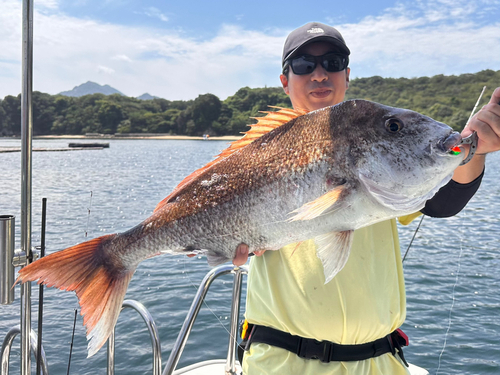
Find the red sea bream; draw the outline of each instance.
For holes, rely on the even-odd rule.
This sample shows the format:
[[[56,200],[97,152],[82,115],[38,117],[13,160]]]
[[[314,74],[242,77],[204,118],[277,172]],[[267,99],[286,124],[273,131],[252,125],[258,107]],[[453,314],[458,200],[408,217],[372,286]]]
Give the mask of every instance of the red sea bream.
[[[455,155],[450,151],[462,138],[448,126],[415,112],[361,100],[352,100],[306,114],[286,108],[262,118],[241,140],[234,143],[215,160],[187,177],[168,197],[157,206],[153,214],[135,227],[123,233],[106,235],[49,255],[21,269],[19,273],[19,281],[34,281],[65,290],[76,291],[87,330],[89,356],[95,354],[108,338],[116,323],[129,282],[139,263],[148,258],[165,253],[174,254],[205,253],[211,266],[233,260],[237,245],[246,242],[251,252],[258,250],[277,250],[287,244],[312,238],[316,239],[318,256],[324,265],[325,282],[329,282],[347,261],[353,230],[381,221],[416,212],[450,179],[454,170],[463,159],[463,154]]]

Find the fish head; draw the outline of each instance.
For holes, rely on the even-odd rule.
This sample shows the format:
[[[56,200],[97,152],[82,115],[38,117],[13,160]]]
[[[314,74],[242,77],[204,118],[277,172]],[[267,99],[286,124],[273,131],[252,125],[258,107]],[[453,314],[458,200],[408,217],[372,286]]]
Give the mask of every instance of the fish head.
[[[411,213],[420,210],[437,191],[451,179],[454,170],[460,164],[464,157],[462,153],[451,152],[453,148],[461,141],[461,136],[446,124],[436,121],[431,118],[413,111],[386,106],[372,102],[360,100],[353,100],[341,103],[347,107],[341,111],[348,111],[353,132],[349,141],[349,158],[355,174],[362,185],[374,199],[383,205],[401,213]]]

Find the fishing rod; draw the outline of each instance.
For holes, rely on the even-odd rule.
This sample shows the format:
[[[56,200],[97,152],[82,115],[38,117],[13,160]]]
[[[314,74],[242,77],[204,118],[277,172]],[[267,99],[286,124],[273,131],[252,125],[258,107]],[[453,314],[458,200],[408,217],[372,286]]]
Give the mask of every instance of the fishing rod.
[[[467,126],[472,118],[477,107],[478,106],[481,99],[487,87],[485,86],[484,86],[480,95],[467,121],[466,126]]]
[[[43,310],[44,284],[40,283],[39,288],[39,300],[38,319],[37,356],[36,371],[36,375],[41,375],[41,367],[42,353],[41,355],[42,347],[42,332]],[[40,258],[45,257],[45,244],[46,222],[46,212],[47,198],[42,198],[42,220],[41,235]]]
[[[71,361],[72,353],[74,342],[75,331],[77,316],[77,309],[75,309],[74,314],[74,320],[73,325],[72,336],[70,346],[70,350],[68,364],[67,375],[69,375],[70,371],[70,367]]]

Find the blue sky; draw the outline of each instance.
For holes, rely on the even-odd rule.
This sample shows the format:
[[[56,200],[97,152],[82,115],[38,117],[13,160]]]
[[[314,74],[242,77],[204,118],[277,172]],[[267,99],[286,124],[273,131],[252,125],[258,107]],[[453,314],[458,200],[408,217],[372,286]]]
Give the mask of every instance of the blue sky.
[[[52,94],[72,88],[89,80],[114,87],[129,96],[138,96],[146,92],[171,100],[196,98],[200,94],[210,92],[224,99],[244,86],[258,87],[279,85],[281,49],[287,34],[296,27],[313,20],[333,25],[341,31],[351,50],[351,78],[377,75],[387,77],[412,77],[474,73],[484,69],[500,70],[500,0],[428,0],[396,1],[386,0],[316,1],[312,2],[296,1],[277,2],[256,0],[242,2],[238,1],[72,0],[35,0],[34,89]],[[18,95],[21,85],[21,24],[22,4],[21,0],[0,0],[0,99],[9,94]]]
[[[83,0],[60,3],[60,9],[71,16],[82,18],[88,18],[125,25],[142,27],[147,26],[152,26],[164,29],[176,29],[186,35],[198,38],[207,38],[214,37],[222,24],[236,24],[245,29],[272,30],[278,28],[287,29],[317,19],[328,19],[347,20],[356,22],[367,16],[380,14],[387,8],[394,5],[394,1],[363,1],[361,7],[348,6],[346,2],[339,2],[334,12],[331,6],[327,6],[328,2],[317,2],[318,6],[311,7],[305,2],[274,2],[258,0],[246,1],[141,1],[104,1],[100,2]]]

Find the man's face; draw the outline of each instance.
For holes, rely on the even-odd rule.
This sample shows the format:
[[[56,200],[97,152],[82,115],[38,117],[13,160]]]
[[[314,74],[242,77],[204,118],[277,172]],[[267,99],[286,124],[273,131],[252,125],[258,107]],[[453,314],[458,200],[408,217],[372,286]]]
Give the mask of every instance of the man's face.
[[[344,100],[345,93],[348,87],[350,68],[339,72],[328,72],[318,63],[316,68],[312,73],[304,75],[296,75],[290,67],[288,77],[282,74],[280,77],[285,93],[289,95],[294,109],[302,109],[310,111],[337,104]],[[296,56],[303,54],[307,54],[315,56],[320,56],[330,52],[335,52],[335,47],[329,43],[321,42],[316,42],[307,45],[300,49]]]

